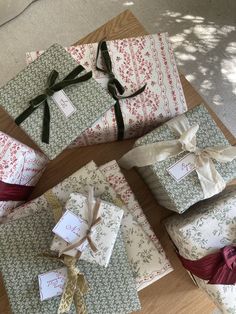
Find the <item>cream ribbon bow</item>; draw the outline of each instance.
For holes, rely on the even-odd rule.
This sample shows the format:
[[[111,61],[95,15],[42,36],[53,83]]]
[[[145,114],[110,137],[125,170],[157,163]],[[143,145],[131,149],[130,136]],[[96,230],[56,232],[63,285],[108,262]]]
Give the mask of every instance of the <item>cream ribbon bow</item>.
[[[208,198],[222,191],[226,185],[225,181],[216,169],[212,159],[225,163],[234,160],[236,157],[236,147],[230,146],[223,146],[209,147],[202,149],[197,147],[196,135],[200,125],[195,125],[190,127],[188,119],[185,115],[181,115],[167,122],[168,127],[180,136],[179,139],[159,142],[136,147],[123,156],[118,162],[120,166],[126,169],[129,169],[135,166],[138,167],[142,167],[154,164],[154,163],[162,161],[170,157],[178,155],[183,152],[189,152],[195,154],[195,168],[204,194],[204,198]]]

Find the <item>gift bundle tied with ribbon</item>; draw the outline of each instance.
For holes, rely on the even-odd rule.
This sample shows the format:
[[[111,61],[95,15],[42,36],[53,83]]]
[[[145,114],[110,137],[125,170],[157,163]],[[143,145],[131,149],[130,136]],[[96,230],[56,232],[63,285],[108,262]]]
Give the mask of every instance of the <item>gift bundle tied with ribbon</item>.
[[[41,255],[47,258],[51,258],[61,261],[67,268],[67,280],[64,287],[58,313],[64,313],[68,312],[73,301],[78,313],[87,313],[83,299],[83,295],[87,292],[88,286],[84,277],[76,266],[77,260],[81,258],[85,260],[96,262],[103,266],[107,266],[112,252],[119,229],[123,213],[122,209],[114,208],[112,204],[109,204],[109,209],[107,209],[108,203],[106,204],[102,201],[98,199],[94,200],[94,188],[90,186],[87,198],[77,193],[72,193],[65,207],[67,209],[63,215],[61,206],[54,194],[49,191],[45,194],[48,201],[54,209],[55,220],[57,223],[52,231],[57,235],[56,244],[54,238],[51,250],[58,250],[58,257],[50,253],[45,253]],[[101,233],[96,238],[96,233],[100,233],[97,229],[100,225],[103,226]],[[112,229],[109,234],[107,230]],[[111,208],[115,213],[111,213]],[[104,227],[104,222],[108,226]],[[99,252],[100,248],[104,252]],[[114,218],[114,222],[110,221]],[[84,219],[85,215],[87,219]],[[108,219],[110,223],[108,225]]]
[[[59,74],[56,70],[52,70],[47,79],[46,87],[43,93],[30,100],[29,103],[30,106],[19,115],[15,120],[16,124],[19,125],[26,119],[36,110],[41,106],[43,106],[43,111],[44,111],[43,115],[42,138],[42,142],[49,144],[50,134],[50,122],[51,118],[50,111],[50,107],[48,102],[48,98],[53,96],[58,92],[69,86],[83,82],[84,82],[92,78],[92,71],[86,73],[78,77],[84,70],[83,66],[79,65],[74,69],[62,80],[58,82],[57,81]]]
[[[64,48],[57,44],[54,44],[48,49],[36,60],[19,73],[16,77],[11,80],[4,86],[0,88],[0,103],[18,125],[22,128],[50,159],[54,158],[59,154],[79,136],[84,131],[89,127],[101,116],[114,105],[115,101],[104,88],[103,88],[92,78],[92,71],[86,71],[84,67],[78,64]]]
[[[136,91],[129,95],[123,95],[125,91],[124,87],[115,76],[113,72],[112,71],[112,64],[108,49],[106,42],[102,40],[102,41],[99,42],[97,50],[96,65],[96,69],[108,75],[109,77],[107,88],[109,92],[116,102],[114,106],[115,112],[116,121],[118,130],[117,138],[118,140],[122,140],[124,139],[124,135],[125,127],[119,100],[130,98],[134,97],[140,94],[145,90],[146,86],[146,84],[140,88]],[[104,67],[104,69],[98,66],[98,57],[101,52],[101,56]]]
[[[188,153],[192,156],[184,156],[181,166],[183,168],[187,166],[189,168],[185,174],[184,172],[182,177],[188,176],[186,175],[195,169],[203,192],[204,199],[209,198],[225,189],[226,184],[225,180],[217,170],[213,160],[222,163],[229,163],[236,159],[236,147],[228,145],[221,145],[199,148],[197,142],[197,134],[199,130],[199,124],[195,124],[190,127],[189,121],[186,115],[181,115],[165,123],[170,130],[178,136],[178,139],[161,141],[154,143],[142,145],[134,148],[122,157],[119,161],[120,166],[127,169],[134,167],[146,167],[166,160],[184,153]],[[184,158],[187,158],[188,164],[184,164]],[[176,174],[170,171],[169,175],[174,175]],[[205,146],[208,139],[206,137]],[[182,169],[176,171],[184,171]],[[178,180],[175,175],[176,181]]]

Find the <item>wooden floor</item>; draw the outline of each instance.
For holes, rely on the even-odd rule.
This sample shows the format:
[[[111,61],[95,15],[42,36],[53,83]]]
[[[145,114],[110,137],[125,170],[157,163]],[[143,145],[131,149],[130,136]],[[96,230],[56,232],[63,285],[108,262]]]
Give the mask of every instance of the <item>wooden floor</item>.
[[[211,313],[215,307],[213,303],[197,288],[196,288],[188,275],[182,268],[175,254],[166,232],[161,223],[164,218],[172,213],[158,205],[149,190],[135,170],[132,170],[128,172],[124,172],[137,198],[144,210],[154,230],[161,242],[174,269],[174,271],[160,280],[145,289],[139,293],[142,305],[142,310],[139,314],[207,314]],[[50,162],[43,176],[34,191],[33,197],[37,197],[50,188],[74,172],[93,159],[99,165],[103,164],[113,159],[118,159],[133,146],[134,140],[126,140],[128,141],[118,142],[64,151],[63,153],[54,160]],[[77,43],[84,43],[95,42],[103,38],[110,39],[115,39],[143,35],[147,33],[143,27],[130,11],[126,11],[121,14],[81,40]],[[4,111],[0,109],[0,130],[5,132],[32,147],[36,148],[35,144],[31,141],[27,135],[8,117]],[[191,108],[204,101],[185,78],[181,74],[181,79],[183,86],[188,107]],[[7,297],[2,283],[0,281],[0,314],[7,314],[11,313],[9,307]],[[236,142],[235,138],[230,134],[213,114],[214,117],[232,144]],[[23,313],[26,314],[38,314],[36,313]]]

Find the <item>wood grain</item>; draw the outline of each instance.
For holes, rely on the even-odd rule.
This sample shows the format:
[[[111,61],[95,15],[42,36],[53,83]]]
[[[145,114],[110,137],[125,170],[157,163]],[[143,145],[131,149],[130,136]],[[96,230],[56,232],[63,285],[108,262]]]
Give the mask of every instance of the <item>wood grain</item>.
[[[125,175],[133,190],[155,232],[160,240],[174,268],[174,271],[160,280],[145,289],[139,293],[142,305],[142,310],[139,314],[195,314],[210,314],[214,308],[213,304],[193,283],[178,261],[171,244],[161,222],[165,217],[169,216],[171,212],[157,204],[150,191],[136,171],[132,170],[128,172],[124,171]],[[50,162],[44,174],[33,192],[32,198],[40,195],[86,164],[93,159],[99,165],[103,164],[113,159],[118,159],[133,146],[134,140],[127,140],[122,142],[110,143],[87,147],[68,150],[65,151],[54,160]],[[148,34],[131,12],[127,10],[98,29],[76,43],[77,44],[95,42],[104,38],[111,39],[123,38]],[[5,132],[35,149],[37,147],[22,130],[14,124],[7,114],[0,109],[0,130]],[[181,79],[188,107],[191,108],[204,101],[201,97],[194,89],[188,81],[181,74]],[[0,285],[0,314],[9,314],[10,312],[6,293],[1,280]],[[235,145],[236,140],[213,113],[213,116],[231,143]]]

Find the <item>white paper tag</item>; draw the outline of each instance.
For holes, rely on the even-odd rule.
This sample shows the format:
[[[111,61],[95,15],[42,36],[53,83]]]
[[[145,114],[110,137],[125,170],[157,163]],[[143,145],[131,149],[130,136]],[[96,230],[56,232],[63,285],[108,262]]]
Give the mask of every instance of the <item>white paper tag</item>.
[[[64,240],[69,243],[72,243],[81,239],[85,236],[88,229],[88,223],[70,211],[68,209],[56,225],[53,230],[54,233],[58,236]],[[82,252],[86,247],[88,243],[86,239],[86,241],[78,247],[76,249]]]
[[[172,177],[178,182],[179,182],[185,177],[195,170],[195,155],[191,153],[189,153],[182,158],[173,165],[167,169],[167,170]]]
[[[56,296],[62,295],[65,285],[67,278],[67,269],[68,268],[64,267],[59,269],[47,272],[48,273],[41,274],[38,276],[39,284],[40,297],[41,301],[47,300]]]
[[[53,101],[55,102],[61,111],[65,116],[67,118],[69,118],[75,111],[76,113],[76,108],[73,104],[69,98],[63,90],[61,90],[59,91],[54,93],[52,96]]]

